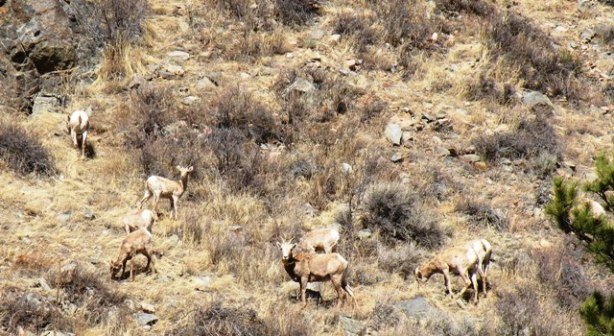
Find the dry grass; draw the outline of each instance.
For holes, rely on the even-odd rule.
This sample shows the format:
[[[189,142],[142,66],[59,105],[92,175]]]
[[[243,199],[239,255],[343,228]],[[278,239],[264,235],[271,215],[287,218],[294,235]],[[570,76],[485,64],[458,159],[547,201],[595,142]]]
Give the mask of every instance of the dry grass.
[[[596,149],[610,149],[611,118],[600,110],[577,109],[555,98],[553,114],[538,116],[518,105],[515,90],[533,88],[569,97],[580,70],[556,48],[535,48],[553,42],[539,21],[527,20],[527,8],[562,8],[552,2],[540,5],[518,1],[519,20],[492,15],[491,5],[501,14],[502,3],[459,1],[260,1],[154,1],[139,34],[141,42],[105,51],[96,84],[75,89],[67,110],[94,104],[91,137],[97,157],[82,161],[62,129],[63,113],[10,119],[47,149],[57,172],[51,179],[15,178],[13,173],[0,172],[0,304],[0,333],[13,334],[20,328],[39,334],[52,329],[86,335],[159,334],[344,335],[343,315],[382,334],[491,335],[520,333],[581,335],[583,328],[576,308],[588,288],[606,288],[613,276],[592,264],[581,248],[571,251],[559,232],[548,227],[538,210],[551,193],[543,176],[557,170],[556,162],[573,161],[576,175],[589,174]],[[182,197],[177,221],[167,217],[167,201],[153,231],[159,274],[136,273],[136,281],[112,281],[107,267],[123,240],[121,217],[135,209],[148,174],[174,178],[176,164],[196,166],[186,193]],[[303,311],[295,298],[298,285],[285,274],[275,242],[338,223],[342,234],[337,251],[350,262],[349,280],[358,300],[357,310],[333,308],[336,292],[324,282],[321,305],[311,301]],[[489,279],[490,295],[464,307],[446,297],[440,275],[420,286],[412,278],[414,267],[441,249],[479,237],[489,239],[496,252]],[[191,57],[180,64],[186,72],[182,78],[161,79],[153,68],[168,62],[167,52],[184,49]],[[421,317],[407,316],[397,305],[421,295],[437,310]],[[153,305],[160,320],[147,331],[133,317],[143,302]],[[395,147],[386,140],[383,129],[391,121],[399,124],[410,139]],[[77,275],[69,281],[59,281],[58,266],[72,259],[79,264]],[[146,78],[136,90],[126,86],[134,73]],[[464,154],[479,153],[487,163],[466,161]],[[575,14],[559,11],[560,22],[570,22]],[[183,103],[187,94],[201,98],[190,106]],[[592,130],[579,132],[581,123],[590,124]],[[200,85],[205,76],[215,85]],[[453,288],[460,288],[460,279],[453,278]],[[332,42],[332,34],[341,34],[340,41]],[[392,162],[392,155],[401,155],[402,161]],[[135,257],[138,270],[145,260]],[[41,287],[41,277],[52,289]],[[43,303],[34,308],[31,298]],[[569,38],[580,32],[570,28]],[[363,60],[350,66],[348,60]]]

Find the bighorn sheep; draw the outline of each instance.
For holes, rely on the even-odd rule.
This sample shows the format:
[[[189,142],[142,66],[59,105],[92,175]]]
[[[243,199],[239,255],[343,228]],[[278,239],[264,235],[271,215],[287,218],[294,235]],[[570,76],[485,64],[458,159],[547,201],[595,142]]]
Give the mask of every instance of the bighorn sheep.
[[[154,212],[157,212],[159,199],[162,197],[170,200],[173,213],[173,218],[176,219],[177,215],[178,200],[183,194],[187,188],[189,177],[189,173],[193,171],[193,166],[187,167],[176,166],[176,169],[180,171],[180,177],[179,181],[175,181],[159,176],[150,176],[147,180],[144,196],[140,202],[139,209],[142,209],[144,203],[153,196],[154,198]]]
[[[152,246],[152,234],[146,230],[142,228],[128,234],[123,241],[120,250],[119,254],[116,260],[111,262],[110,267],[111,276],[114,280],[116,274],[121,268],[122,272],[122,277],[125,273],[126,263],[138,254],[141,254],[148,258],[146,269],[151,265],[151,269],[154,273],[158,273],[155,267],[155,261]],[[131,263],[130,272],[130,277],[133,282],[134,280],[134,263]]]
[[[341,306],[341,301],[347,301],[347,294],[352,298],[354,309],[356,306],[356,301],[352,290],[347,281],[348,262],[342,256],[337,253],[325,254],[318,254],[310,253],[299,248],[295,249],[296,244],[282,240],[282,242],[277,244],[282,252],[282,261],[286,271],[293,281],[299,282],[303,308],[307,305],[306,296],[307,286],[309,282],[316,282],[330,280],[336,290],[338,297],[337,307]]]
[[[80,110],[75,111],[71,114],[67,116],[66,124],[67,130],[71,137],[73,142],[74,148],[79,146],[78,140],[81,139],[81,146],[82,156],[85,157],[87,133],[90,127],[89,120],[89,116],[88,116],[91,112],[91,105],[86,111]]]
[[[158,218],[155,212],[148,209],[142,209],[144,210],[139,210],[135,213],[127,215],[123,218],[123,222],[126,233],[128,234],[140,228],[145,228],[148,232],[152,233],[152,227],[154,223]]]
[[[337,229],[333,228],[327,228],[323,229],[319,229],[311,231],[305,234],[301,240],[298,244],[299,248],[314,253],[318,251],[323,251],[324,253],[328,253],[335,252],[340,235]]]
[[[482,282],[482,286],[485,296],[487,296],[487,274],[490,262],[492,260],[492,249],[491,245],[487,240],[483,239],[477,239],[470,242],[469,244],[476,254],[478,258],[478,273],[480,276]]]
[[[478,303],[478,289],[477,276],[479,272],[479,257],[470,243],[465,246],[453,248],[447,250],[429,260],[421,267],[415,268],[415,276],[417,281],[421,280],[425,282],[435,273],[439,273],[443,274],[446,288],[449,295],[453,295],[450,280],[450,273],[458,275],[463,279],[465,285],[463,289],[458,293],[458,297],[462,296],[469,286],[473,285],[474,293],[474,303]]]

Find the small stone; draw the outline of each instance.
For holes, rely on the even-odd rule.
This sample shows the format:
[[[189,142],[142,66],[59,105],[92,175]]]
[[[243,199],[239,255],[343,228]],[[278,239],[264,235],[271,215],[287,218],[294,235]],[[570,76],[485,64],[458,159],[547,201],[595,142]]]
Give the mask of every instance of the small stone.
[[[311,217],[315,217],[317,214],[317,210],[309,203],[305,203],[303,206],[304,211],[307,216]]]
[[[170,64],[162,67],[162,68],[159,72],[160,76],[166,79],[171,79],[177,77],[181,77],[185,74],[185,70],[181,66],[177,65],[170,65]]]
[[[435,153],[438,155],[442,157],[445,157],[450,156],[451,153],[450,152],[447,148],[440,146],[439,146],[435,148]]]
[[[386,138],[393,144],[396,145],[401,145],[402,133],[401,127],[398,124],[394,123],[390,123],[386,126],[385,131]]]
[[[512,163],[512,161],[506,158],[502,158],[499,162],[504,165],[511,165]]]
[[[313,30],[310,35],[310,38],[314,40],[319,40],[323,38],[325,34],[324,30],[316,28],[316,29]]]
[[[394,306],[401,310],[403,312],[410,317],[424,317],[431,314],[437,314],[440,310],[434,306],[422,296],[418,296],[412,299],[398,302]]]
[[[432,115],[428,113],[424,112],[423,114],[422,112],[422,119],[426,120],[428,122],[432,122],[436,120],[436,118]]]
[[[194,96],[186,96],[182,101],[183,104],[188,106],[192,105],[197,102],[201,100],[201,98]]]
[[[183,62],[187,61],[190,57],[190,54],[186,52],[180,51],[172,51],[167,54],[167,56],[171,59],[178,61]]]
[[[411,132],[409,131],[404,131],[402,134],[402,140],[404,144],[408,144],[409,142],[413,140],[413,137]]]
[[[50,291],[51,289],[47,282],[44,278],[39,278],[38,281],[38,283],[42,289],[46,291]]]
[[[343,172],[347,174],[353,173],[352,172],[352,166],[349,164],[344,162],[341,166]]]
[[[305,93],[310,92],[315,90],[315,86],[309,81],[303,78],[299,77],[297,77],[293,83],[288,87],[288,91],[292,91],[292,90],[301,92]]]
[[[252,77],[251,76],[251,75],[245,72],[240,72],[239,74],[239,78],[242,80],[246,80]]]
[[[479,155],[473,154],[465,154],[467,155],[462,155],[460,158],[464,161],[471,163],[473,163],[477,162],[481,159]]]
[[[60,223],[62,225],[66,225],[70,219],[71,216],[70,213],[65,213],[67,212],[60,214],[56,216],[56,218]]]
[[[200,291],[207,291],[211,289],[212,279],[210,276],[206,276],[202,277],[193,277],[191,281],[193,286],[195,290]]]
[[[586,29],[581,32],[580,37],[583,42],[590,42],[595,35],[595,31],[594,31],[591,29]]]
[[[391,156],[390,160],[395,163],[398,163],[403,161],[403,156],[399,153],[395,153]]]
[[[344,331],[344,335],[347,336],[356,336],[360,335],[364,328],[363,323],[345,316],[340,316],[339,318],[339,322],[341,326],[341,327]]]
[[[147,313],[137,313],[136,312],[135,317],[138,323],[142,326],[151,326],[155,324],[158,320],[158,318],[156,315]]]
[[[96,217],[96,216],[92,209],[86,208],[83,215],[84,219],[91,220],[95,219]]]
[[[474,165],[477,168],[481,170],[486,170],[488,167],[486,163],[482,161],[477,161],[479,162],[475,162]]]
[[[366,239],[370,238],[372,235],[372,234],[371,230],[367,229],[365,229],[360,231],[359,231],[357,235],[359,239],[363,240]]]
[[[42,333],[41,336],[72,336],[76,335],[74,333],[58,331],[46,331]]]
[[[522,101],[527,107],[532,108],[539,105],[552,106],[552,104],[549,98],[540,92],[536,91],[527,91],[522,94]]]
[[[200,90],[210,90],[216,88],[216,84],[206,77],[199,79],[196,83],[195,87]]]
[[[34,98],[32,109],[32,116],[40,115],[46,113],[53,113],[57,112],[60,105],[60,100],[54,96],[50,96],[42,95]]]
[[[338,42],[340,40],[341,36],[340,34],[332,34],[329,39],[332,42]]]
[[[154,306],[153,305],[148,303],[143,302],[140,304],[140,308],[143,312],[152,314],[156,311]]]

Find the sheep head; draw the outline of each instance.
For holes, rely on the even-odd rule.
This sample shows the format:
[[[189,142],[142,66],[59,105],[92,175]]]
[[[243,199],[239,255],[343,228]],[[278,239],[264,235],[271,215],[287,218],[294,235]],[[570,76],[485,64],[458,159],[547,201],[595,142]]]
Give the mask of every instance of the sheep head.
[[[282,253],[282,261],[287,261],[291,259],[292,255],[292,251],[296,244],[291,241],[293,240],[287,241],[286,242],[283,238],[281,242],[277,242],[277,246],[281,249]]]
[[[110,269],[111,277],[114,278],[115,278],[116,273],[121,269],[122,265],[123,264],[119,261],[111,261],[110,264]]]

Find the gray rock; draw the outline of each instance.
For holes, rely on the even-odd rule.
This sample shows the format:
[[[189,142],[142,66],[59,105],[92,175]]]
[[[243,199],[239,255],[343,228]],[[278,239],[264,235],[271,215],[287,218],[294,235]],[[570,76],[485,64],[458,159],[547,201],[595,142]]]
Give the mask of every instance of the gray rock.
[[[309,81],[303,78],[299,77],[297,77],[293,83],[288,87],[288,91],[297,91],[305,93],[314,91],[315,90],[315,86]]]
[[[467,154],[461,156],[461,159],[470,163],[474,163],[480,161],[480,156],[475,154]]]
[[[240,72],[239,75],[239,79],[244,80],[246,80],[252,77],[251,76],[249,73],[244,72]]]
[[[409,142],[413,140],[413,137],[411,132],[409,131],[403,131],[402,134],[402,141],[404,144],[408,144]]]
[[[414,317],[418,318],[423,317],[431,313],[438,313],[440,310],[427,301],[424,297],[418,296],[412,299],[398,302],[394,306],[401,310],[405,314],[410,317]]]
[[[390,160],[395,163],[398,163],[403,161],[403,156],[399,153],[395,153],[391,156]]]
[[[585,29],[581,32],[580,37],[583,42],[590,42],[596,34],[594,30],[590,29]]]
[[[329,40],[332,42],[338,42],[340,40],[341,36],[340,34],[334,34],[330,36]]]
[[[62,213],[56,216],[56,218],[61,225],[65,225],[69,222],[71,215],[70,213],[66,212],[64,213]]]
[[[386,126],[385,131],[385,135],[388,140],[393,144],[395,145],[399,145],[401,144],[402,134],[402,130],[401,128],[398,124],[394,123],[390,123]]]
[[[348,174],[352,173],[353,170],[351,165],[347,163],[343,162],[345,163],[342,163],[341,168],[344,173]]]
[[[51,287],[50,287],[45,279],[41,277],[41,278],[38,279],[38,283],[42,289],[46,291],[50,291],[51,289]]]
[[[422,119],[426,120],[428,122],[432,122],[436,120],[436,117],[429,113],[425,112],[423,112],[422,115]]]
[[[86,208],[84,211],[83,217],[88,220],[92,220],[96,218],[96,216],[94,212],[90,208]]]
[[[317,210],[309,203],[305,203],[303,206],[305,214],[310,217],[315,217],[317,214]]]
[[[196,83],[195,87],[200,90],[211,90],[216,88],[216,84],[210,79],[208,77],[204,77],[204,78],[199,79]]]
[[[144,302],[143,301],[140,305],[140,308],[143,312],[152,314],[156,312],[156,311],[155,307],[151,304]]]
[[[317,28],[315,28],[310,34],[310,38],[314,40],[319,40],[323,38],[325,34],[324,30]]]
[[[134,315],[138,323],[142,326],[151,326],[155,324],[158,320],[157,316],[153,314],[145,313],[139,312],[141,313],[137,313]]]
[[[192,277],[191,282],[195,290],[202,291],[207,291],[211,289],[212,279],[210,276],[206,276],[202,277]]]
[[[57,112],[60,105],[60,101],[57,97],[53,96],[44,95],[40,95],[36,97],[35,96],[32,108],[32,116],[36,116],[41,115],[45,113],[53,113]]]
[[[372,234],[371,230],[367,229],[366,229],[359,231],[357,234],[358,238],[362,240],[370,238],[372,235]]]
[[[536,106],[552,106],[552,104],[549,98],[543,94],[537,91],[525,91],[522,95],[522,103],[526,105],[527,107],[532,108]]]
[[[182,101],[183,104],[188,106],[192,105],[197,102],[201,100],[201,98],[194,96],[186,96]]]
[[[72,336],[76,335],[74,333],[58,331],[46,331],[42,333],[41,336]]]
[[[361,333],[365,328],[362,322],[355,320],[345,316],[340,316],[339,318],[339,322],[341,326],[341,327],[344,331],[345,336],[357,336],[361,334]]]
[[[435,153],[440,156],[445,157],[450,156],[451,154],[450,150],[444,147],[440,146],[439,146],[435,148]]]
[[[159,71],[160,76],[166,79],[171,79],[179,77],[181,77],[185,74],[185,70],[181,66],[177,65],[167,64],[162,67]]]
[[[172,51],[167,54],[167,56],[171,59],[178,61],[183,62],[187,61],[190,57],[190,54],[186,52],[180,51]]]
[[[164,127],[163,130],[164,133],[169,135],[172,136],[176,135],[182,129],[184,129],[188,127],[188,125],[186,121],[182,120],[175,122]]]

